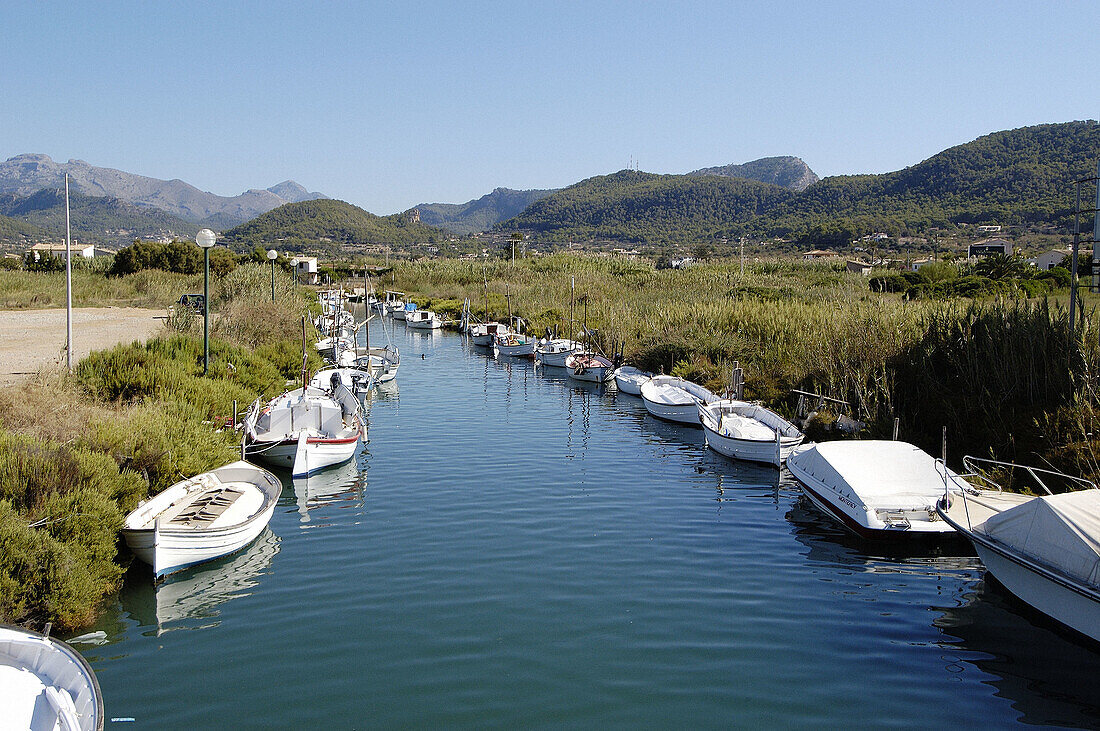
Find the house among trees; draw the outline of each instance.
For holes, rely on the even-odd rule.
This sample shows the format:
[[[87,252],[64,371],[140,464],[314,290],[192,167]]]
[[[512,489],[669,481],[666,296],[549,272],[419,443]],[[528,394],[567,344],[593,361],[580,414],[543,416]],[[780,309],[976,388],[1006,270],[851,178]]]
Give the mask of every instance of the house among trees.
[[[294,271],[296,280],[300,283],[313,285],[318,283],[318,263],[316,257],[294,257],[291,261]]]
[[[1009,241],[998,238],[986,239],[972,243],[968,248],[968,258],[973,259],[999,255],[1007,256],[1011,256],[1012,252],[1012,245]]]
[[[851,261],[850,259],[847,263],[847,271],[859,274],[862,276],[869,276],[872,270],[872,264],[859,261]]]
[[[1070,250],[1051,250],[1027,261],[1031,264],[1041,271],[1047,271],[1060,265],[1070,254]]]
[[[66,252],[66,244],[59,244],[39,243],[33,245],[28,253],[35,262],[40,261],[43,256],[52,256],[64,259]],[[94,258],[94,245],[86,245],[72,244],[71,249],[73,255],[88,259]]]

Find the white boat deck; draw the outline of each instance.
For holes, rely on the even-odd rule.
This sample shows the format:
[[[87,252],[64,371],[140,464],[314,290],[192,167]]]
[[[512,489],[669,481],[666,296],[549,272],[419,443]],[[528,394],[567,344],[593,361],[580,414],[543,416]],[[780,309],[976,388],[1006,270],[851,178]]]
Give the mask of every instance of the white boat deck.
[[[141,530],[153,528],[158,519],[162,529],[211,529],[238,524],[260,509],[264,501],[264,495],[255,485],[243,481],[223,482],[214,475],[207,473],[185,488],[186,492],[175,499],[164,509],[158,512],[151,503],[149,511],[139,512],[138,521],[126,528]]]

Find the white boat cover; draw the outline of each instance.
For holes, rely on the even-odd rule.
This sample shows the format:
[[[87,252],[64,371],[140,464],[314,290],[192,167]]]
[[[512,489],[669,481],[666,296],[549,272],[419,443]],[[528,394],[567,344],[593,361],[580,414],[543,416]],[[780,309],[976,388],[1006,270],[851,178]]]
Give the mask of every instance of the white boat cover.
[[[998,542],[1043,564],[1060,570],[1068,576],[1093,587],[1100,587],[1100,489],[1091,489],[1036,498],[992,516],[975,529]]]
[[[906,510],[932,509],[945,491],[944,481],[933,458],[914,445],[898,441],[865,440],[861,441],[839,441],[820,443],[790,456],[788,461],[823,483],[828,485],[855,502],[871,509]]]
[[[674,406],[687,405],[700,402],[705,403],[711,403],[719,399],[717,395],[702,386],[683,379],[669,376],[656,376],[648,381],[645,385],[646,389],[645,397],[651,402]]]
[[[742,439],[766,441],[775,441],[775,430],[753,418],[737,415],[730,415],[722,418],[720,435]]]

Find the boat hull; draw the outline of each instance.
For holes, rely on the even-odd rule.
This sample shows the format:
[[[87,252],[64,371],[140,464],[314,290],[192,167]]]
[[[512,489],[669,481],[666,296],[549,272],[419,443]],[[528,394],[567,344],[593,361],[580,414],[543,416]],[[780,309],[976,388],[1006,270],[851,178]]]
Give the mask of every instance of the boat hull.
[[[297,439],[287,439],[277,442],[254,441],[248,448],[248,456],[274,466],[292,470],[295,477],[307,475],[350,460],[354,455],[361,437],[361,432],[352,437],[337,439],[319,438],[307,438],[307,447],[309,451],[308,468],[300,473],[295,464],[298,445]]]
[[[635,373],[625,372],[621,369],[615,371],[614,377],[618,390],[626,394],[641,397],[641,387],[651,376],[640,371]]]
[[[277,503],[273,500],[268,507],[249,523],[220,530],[183,531],[144,529],[140,530],[124,529],[123,535],[130,550],[140,559],[154,568],[154,575],[158,578],[186,568],[232,554],[251,544],[269,523]]]
[[[709,427],[706,423],[702,423],[706,441],[709,448],[729,458],[771,464],[777,467],[781,466],[794,449],[803,442],[804,437],[784,437],[780,439],[777,451],[777,443],[773,440],[766,441],[734,438],[719,434]]]
[[[648,413],[659,419],[696,427],[700,427],[697,404],[693,401],[687,404],[669,404],[654,402],[643,397],[643,402]]]
[[[102,731],[105,721],[102,694],[95,674],[88,662],[74,649],[65,642],[14,626],[0,625],[0,687],[4,700],[0,715],[0,727],[16,729],[78,729],[82,731]]]

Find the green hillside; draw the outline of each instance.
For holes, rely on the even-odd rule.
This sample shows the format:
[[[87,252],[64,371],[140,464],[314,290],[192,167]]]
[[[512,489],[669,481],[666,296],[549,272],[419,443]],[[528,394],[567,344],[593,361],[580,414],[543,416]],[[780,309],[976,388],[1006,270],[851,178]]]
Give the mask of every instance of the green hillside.
[[[710,239],[721,235],[731,222],[752,220],[797,194],[780,187],[744,179],[717,176],[661,175],[625,170],[610,175],[591,178],[557,192],[532,204],[522,214],[499,225],[502,230],[530,230],[556,240],[605,238],[629,241],[668,241]]]
[[[140,206],[115,198],[90,196],[70,193],[70,223],[73,236],[83,242],[109,244],[126,244],[137,238],[179,237],[193,238],[199,227],[155,208]],[[47,188],[26,197],[9,194],[0,195],[0,214],[45,231],[56,239],[65,235],[65,198],[63,189]]]
[[[322,242],[403,245],[444,241],[450,234],[444,231],[418,223],[412,223],[402,214],[377,216],[347,202],[330,199],[319,199],[286,204],[226,232],[225,239],[232,244],[264,245],[278,241],[289,247],[303,246]]]
[[[1100,153],[1100,127],[1095,120],[1035,126],[994,133],[949,149],[911,167],[888,174],[828,177],[797,193],[765,184],[712,177],[655,175],[627,171],[586,180],[543,199],[498,228],[533,230],[537,236],[558,240],[607,238],[627,241],[692,242],[745,235],[797,237],[823,229],[868,233],[920,234],[933,227],[951,228],[961,224],[1052,224],[1067,232],[1072,222],[1073,180],[1094,174]]]
[[[38,227],[8,216],[0,215],[0,243],[13,244],[18,244],[46,239],[50,237],[49,232]]]

